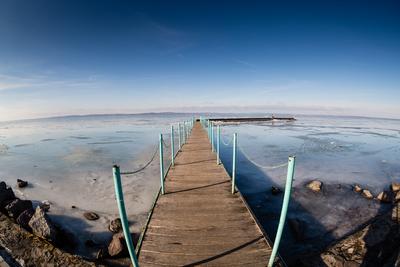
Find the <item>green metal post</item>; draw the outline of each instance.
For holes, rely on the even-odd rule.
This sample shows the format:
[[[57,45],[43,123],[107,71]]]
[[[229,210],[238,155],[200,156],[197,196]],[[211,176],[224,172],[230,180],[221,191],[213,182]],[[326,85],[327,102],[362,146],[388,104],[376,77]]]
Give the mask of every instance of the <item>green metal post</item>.
[[[288,165],[287,176],[286,180],[284,196],[281,213],[278,227],[274,243],[273,248],[270,259],[269,260],[268,267],[272,267],[274,263],[276,255],[278,251],[279,246],[286,218],[291,193],[293,178],[294,178],[295,162],[295,157],[291,155],[288,159]]]
[[[218,165],[221,164],[220,157],[220,125],[217,125],[217,163]]]
[[[159,144],[160,162],[160,177],[161,189],[161,193],[163,194],[165,193],[164,186],[164,169],[163,152],[163,137],[161,133],[159,136]]]
[[[181,138],[181,126],[179,122],[178,124],[178,137],[179,149],[180,151],[182,143]]]
[[[124,235],[131,261],[134,267],[139,267],[139,266],[134,246],[132,241],[132,237],[129,230],[129,225],[125,207],[121,179],[120,170],[119,166],[115,165],[113,167],[113,177],[115,189],[115,193],[118,207],[121,221]]]
[[[211,134],[211,144],[212,152],[213,152],[215,151],[214,146],[214,126],[212,121],[211,124],[211,128],[210,126]]]
[[[174,157],[175,153],[174,148],[174,128],[172,124],[171,127],[171,163],[173,167],[174,165]]]
[[[232,189],[231,191],[233,195],[235,192],[235,187],[236,173],[237,149],[237,133],[234,133],[233,138],[233,150],[232,167]]]
[[[186,142],[186,135],[185,122],[183,122],[182,129],[183,143],[184,145]]]

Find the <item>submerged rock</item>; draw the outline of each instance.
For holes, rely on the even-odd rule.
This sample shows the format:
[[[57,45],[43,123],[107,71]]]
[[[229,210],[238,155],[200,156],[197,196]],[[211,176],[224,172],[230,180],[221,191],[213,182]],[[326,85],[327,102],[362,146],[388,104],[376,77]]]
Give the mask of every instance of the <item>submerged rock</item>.
[[[122,224],[120,218],[117,218],[115,219],[110,222],[109,229],[111,232],[116,233],[120,232],[122,229]]]
[[[368,190],[364,189],[362,192],[362,194],[365,198],[369,199],[372,199],[373,197],[372,193]]]
[[[20,179],[17,179],[17,185],[19,188],[23,188],[27,186],[28,186],[28,182]]]
[[[391,188],[393,192],[397,192],[400,191],[400,183],[394,182],[392,182],[391,187]]]
[[[354,184],[353,190],[358,193],[359,193],[363,190],[362,189],[357,183],[355,186]]]
[[[317,180],[313,180],[315,181],[312,181],[309,183],[307,185],[308,188],[315,192],[319,192],[321,190],[322,186],[322,182]]]
[[[50,219],[45,212],[41,207],[37,207],[34,214],[29,222],[29,226],[31,227],[33,233],[38,236],[50,241],[55,241],[56,239],[57,234],[55,228],[50,220]]]
[[[99,219],[99,215],[93,212],[86,212],[82,215],[88,220],[95,220]]]
[[[5,206],[5,209],[8,215],[9,216],[14,219],[17,219],[20,214],[24,211],[29,209],[33,209],[32,203],[30,200],[26,200],[16,199],[14,200]]]
[[[273,195],[277,195],[283,192],[282,191],[280,188],[273,186],[271,188],[271,192]]]

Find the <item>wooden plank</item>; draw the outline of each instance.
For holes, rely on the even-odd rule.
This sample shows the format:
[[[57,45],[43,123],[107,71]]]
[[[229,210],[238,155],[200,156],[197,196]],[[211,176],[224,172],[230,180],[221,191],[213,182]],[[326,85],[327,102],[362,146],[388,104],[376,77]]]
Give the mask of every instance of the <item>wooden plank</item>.
[[[165,182],[166,194],[161,196],[154,208],[153,214],[144,237],[139,256],[140,266],[183,266],[188,265],[227,266],[266,266],[271,252],[271,246],[264,237],[261,231],[239,194],[232,195],[230,178],[223,166],[216,164],[216,155],[212,153],[207,134],[197,122],[188,141],[178,154],[175,160],[175,166],[171,167]]]

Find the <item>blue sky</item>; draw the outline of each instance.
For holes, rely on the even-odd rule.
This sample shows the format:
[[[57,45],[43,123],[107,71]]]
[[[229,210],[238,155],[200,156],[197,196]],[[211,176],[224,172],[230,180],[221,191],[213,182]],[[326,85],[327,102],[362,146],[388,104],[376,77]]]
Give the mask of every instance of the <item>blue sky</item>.
[[[144,1],[49,1],[38,0],[34,1],[4,0],[0,2],[0,120],[7,120],[69,114],[110,113],[127,113],[157,111],[273,112],[378,116],[400,118],[398,103],[400,95],[400,1],[278,1],[273,2],[261,1]]]

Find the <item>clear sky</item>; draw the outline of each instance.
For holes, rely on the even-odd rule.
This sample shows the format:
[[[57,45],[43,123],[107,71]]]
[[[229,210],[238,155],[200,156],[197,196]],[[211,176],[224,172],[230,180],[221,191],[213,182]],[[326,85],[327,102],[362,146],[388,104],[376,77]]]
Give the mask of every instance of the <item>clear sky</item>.
[[[160,111],[227,111],[248,112],[253,111],[378,116],[400,118],[400,1],[205,1],[111,1],[94,0],[36,1],[2,0],[0,4],[0,120],[5,120],[71,114],[155,112]]]

